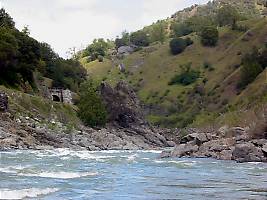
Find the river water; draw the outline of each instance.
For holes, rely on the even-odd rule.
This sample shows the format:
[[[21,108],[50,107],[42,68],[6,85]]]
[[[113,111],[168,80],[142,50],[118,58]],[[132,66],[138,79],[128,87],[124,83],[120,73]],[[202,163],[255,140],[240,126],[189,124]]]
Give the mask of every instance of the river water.
[[[248,163],[240,164],[230,161],[220,161],[209,159],[159,159],[158,157],[160,152],[154,151],[105,151],[101,152],[73,151],[65,149],[57,149],[59,150],[35,151],[13,151],[0,153],[0,199],[30,199],[63,200],[75,199],[80,200],[88,199],[99,200],[139,199],[144,200],[178,199],[187,200],[208,200],[221,199],[225,200],[246,199],[267,199],[267,165],[262,163]]]

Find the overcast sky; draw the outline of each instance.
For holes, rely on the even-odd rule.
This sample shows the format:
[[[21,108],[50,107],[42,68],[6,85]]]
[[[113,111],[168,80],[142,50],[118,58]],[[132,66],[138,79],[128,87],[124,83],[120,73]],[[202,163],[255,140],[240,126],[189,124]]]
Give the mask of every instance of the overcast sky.
[[[135,31],[160,19],[164,19],[172,15],[177,11],[194,4],[202,4],[208,2],[208,0],[0,0],[0,4],[10,13],[16,23],[17,28],[20,29],[26,25],[28,25],[31,32],[31,36],[40,41],[44,41],[50,44],[58,54],[66,58],[66,53],[70,47],[81,47],[87,45],[95,38],[108,38],[113,39],[124,30],[131,31]]]

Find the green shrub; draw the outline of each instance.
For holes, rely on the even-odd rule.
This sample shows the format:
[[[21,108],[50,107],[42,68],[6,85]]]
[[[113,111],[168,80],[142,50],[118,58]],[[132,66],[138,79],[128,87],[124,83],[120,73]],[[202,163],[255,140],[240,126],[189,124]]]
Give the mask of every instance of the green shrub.
[[[258,75],[263,71],[263,69],[259,63],[251,61],[252,62],[248,62],[244,63],[242,68],[241,69],[241,79],[239,83],[238,84],[238,88],[241,89],[245,88],[248,85],[255,80]]]
[[[208,27],[204,27],[201,33],[201,41],[204,46],[216,46],[217,43],[219,38],[219,33],[216,27],[210,26],[206,26]]]
[[[192,29],[188,24],[184,23],[175,23],[173,24],[172,24],[171,28],[175,37],[179,37],[183,36],[188,35],[194,31]]]
[[[170,46],[172,54],[175,55],[182,53],[185,49],[187,45],[186,41],[184,39],[180,38],[174,38],[176,39],[172,39],[170,42]]]
[[[80,100],[78,104],[78,109],[79,107],[78,114],[79,118],[87,125],[92,127],[105,125],[107,118],[107,113],[103,104],[96,90],[91,81],[87,81],[81,85],[80,92]]]
[[[259,74],[263,71],[266,66],[267,56],[267,52],[265,49],[263,52],[259,52],[259,50],[257,49],[253,49],[251,53],[244,56],[242,60],[241,77],[239,82],[236,88],[243,89],[249,84],[255,80]]]
[[[182,73],[174,76],[169,83],[169,85],[173,85],[178,84],[185,85],[183,86],[189,85],[193,83],[200,77],[200,73],[197,71],[191,69],[191,63],[188,64],[180,66],[182,69]]]

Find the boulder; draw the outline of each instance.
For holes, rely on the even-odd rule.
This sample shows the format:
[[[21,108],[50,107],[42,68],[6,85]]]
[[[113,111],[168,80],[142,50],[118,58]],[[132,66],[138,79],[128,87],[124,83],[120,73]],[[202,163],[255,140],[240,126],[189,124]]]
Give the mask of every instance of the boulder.
[[[128,55],[134,52],[134,48],[133,48],[130,46],[122,46],[118,48],[118,54],[124,55]]]
[[[162,158],[167,158],[171,157],[172,151],[169,151],[165,150],[167,151],[162,151],[159,157]]]
[[[209,141],[206,134],[204,133],[193,133],[191,134],[190,134],[181,139],[181,144],[184,144],[192,141],[199,146],[204,143]]]
[[[172,151],[171,156],[173,157],[177,157],[192,156],[193,154],[194,153],[198,151],[199,147],[196,145],[189,143],[187,144],[183,144],[176,146],[176,148]]]
[[[233,159],[239,162],[260,162],[265,160],[264,155],[261,149],[257,147],[253,144],[249,142],[244,142],[246,143],[237,144],[234,149],[232,159]]]

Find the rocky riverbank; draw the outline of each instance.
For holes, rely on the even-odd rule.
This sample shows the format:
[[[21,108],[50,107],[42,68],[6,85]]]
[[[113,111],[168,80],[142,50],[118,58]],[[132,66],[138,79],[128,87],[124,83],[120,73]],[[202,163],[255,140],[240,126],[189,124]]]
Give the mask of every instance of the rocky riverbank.
[[[173,143],[167,141],[161,134],[160,134],[147,127],[140,127],[133,129],[111,126],[107,126],[106,128],[98,129],[94,129],[82,126],[78,129],[69,131],[65,126],[58,122],[53,122],[54,128],[48,127],[51,125],[41,124],[37,119],[27,118],[20,118],[19,122],[15,121],[6,113],[1,115],[0,126],[0,150],[19,149],[40,149],[63,148],[67,148],[81,150],[81,149],[93,151],[94,150],[126,150],[149,149],[162,148],[168,146]]]
[[[41,119],[37,117],[32,117],[9,113],[2,109],[4,111],[0,116],[0,150],[15,149],[31,149],[64,148],[94,150],[126,150],[149,149],[162,148],[176,145],[171,141],[167,141],[165,137],[159,131],[152,128],[145,119],[142,113],[139,101],[134,92],[125,82],[120,82],[114,89],[110,85],[103,83],[99,89],[101,97],[105,105],[108,112],[108,125],[104,128],[92,128],[86,127],[81,124],[74,128],[60,122],[55,119],[51,120]],[[2,95],[6,105],[7,103],[7,98]]]
[[[223,127],[218,130],[202,131],[194,129],[191,130],[191,133],[181,139],[179,143],[173,151],[163,151],[161,155],[162,158],[171,157],[194,157],[198,158],[207,157],[223,160],[235,160],[238,162],[267,162],[267,135],[265,131],[264,138],[258,139],[253,139],[245,128],[237,127],[229,128]]]

